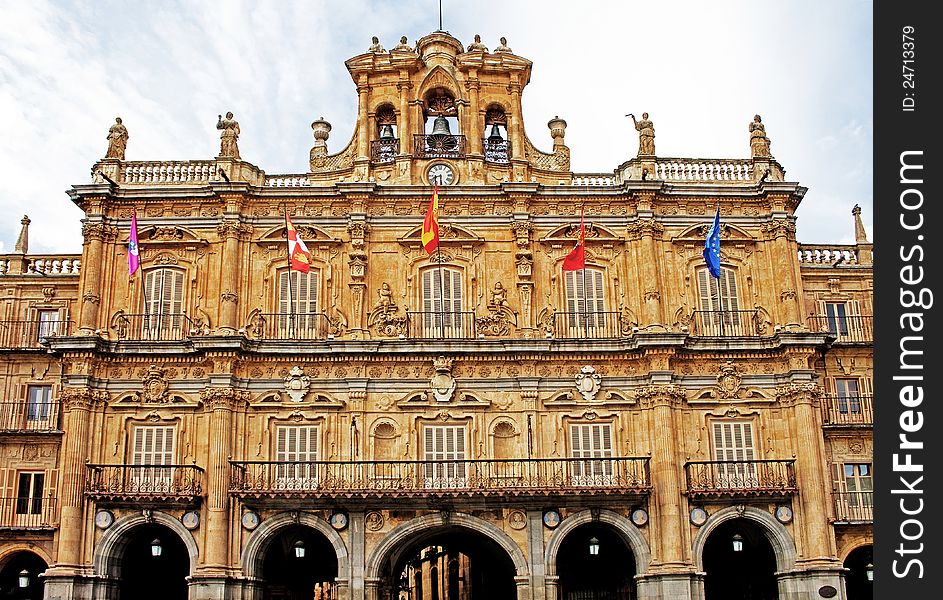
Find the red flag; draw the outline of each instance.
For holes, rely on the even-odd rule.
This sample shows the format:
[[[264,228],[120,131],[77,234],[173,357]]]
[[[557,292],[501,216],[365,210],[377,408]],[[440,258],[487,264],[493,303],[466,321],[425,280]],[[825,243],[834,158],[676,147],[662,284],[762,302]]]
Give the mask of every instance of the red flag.
[[[438,247],[439,243],[438,220],[438,196],[437,185],[435,185],[433,195],[428,206],[421,232],[421,239],[423,246],[427,253],[431,255]]]
[[[298,235],[297,231],[290,220],[286,210],[286,220],[288,247],[290,267],[298,272],[308,273],[310,269],[311,254],[302,240]]]
[[[564,259],[563,264],[563,271],[570,271],[581,270],[585,268],[585,253],[584,249],[585,243],[585,230],[583,213],[583,209],[581,208],[580,238],[577,244]]]

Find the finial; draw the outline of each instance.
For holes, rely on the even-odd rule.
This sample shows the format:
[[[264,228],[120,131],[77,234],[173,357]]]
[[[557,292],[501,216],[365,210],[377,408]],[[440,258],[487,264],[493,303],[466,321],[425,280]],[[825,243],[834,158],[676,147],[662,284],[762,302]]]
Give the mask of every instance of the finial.
[[[861,217],[861,210],[860,206],[856,204],[852,210],[855,222],[855,231],[856,243],[869,243],[866,232]]]
[[[24,255],[28,253],[28,227],[31,221],[27,215],[25,214],[21,220],[21,230],[15,245],[14,251],[15,253]]]

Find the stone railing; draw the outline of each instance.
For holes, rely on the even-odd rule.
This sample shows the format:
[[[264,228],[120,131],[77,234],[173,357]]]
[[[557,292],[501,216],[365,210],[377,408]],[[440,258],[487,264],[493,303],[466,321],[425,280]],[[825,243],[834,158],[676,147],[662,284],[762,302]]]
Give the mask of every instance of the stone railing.
[[[613,186],[618,184],[619,182],[615,175],[611,173],[574,173],[572,179],[572,186]]]
[[[832,266],[836,266],[840,264],[851,265],[859,264],[857,247],[854,245],[818,245],[798,244],[798,258],[800,263],[809,264],[818,264]]]
[[[266,175],[264,182],[265,187],[306,187],[311,185],[306,175],[297,174],[281,174],[277,175]]]
[[[81,260],[81,254],[73,255],[46,255],[34,256],[10,255],[0,256],[0,276],[9,275],[73,276],[80,274]]]
[[[752,159],[708,159],[686,158],[667,158],[657,157],[653,179],[669,181],[755,181],[754,166]]]
[[[120,166],[118,183],[163,184],[181,184],[204,183],[222,178],[217,174],[217,168],[215,160],[193,160],[191,161],[123,161]]]

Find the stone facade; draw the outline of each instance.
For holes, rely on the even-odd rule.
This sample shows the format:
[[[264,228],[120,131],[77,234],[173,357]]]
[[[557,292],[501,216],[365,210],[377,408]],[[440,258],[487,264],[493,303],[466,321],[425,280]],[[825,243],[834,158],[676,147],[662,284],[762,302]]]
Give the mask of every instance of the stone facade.
[[[46,599],[127,598],[122,568],[137,532],[153,530],[180,540],[189,599],[224,600],[300,597],[274,595],[267,556],[291,536],[317,538],[337,570],[306,597],[369,600],[428,597],[415,586],[430,573],[404,560],[427,547],[460,547],[463,570],[480,542],[500,554],[514,598],[556,600],[574,588],[563,557],[575,536],[598,531],[622,546],[628,598],[712,598],[711,538],[740,525],[772,556],[769,576],[781,599],[813,597],[829,585],[843,594],[848,557],[871,544],[871,245],[862,234],[852,246],[798,244],[794,214],[807,189],[784,179],[774,158],[700,160],[639,155],[606,174],[571,173],[563,119],[551,120],[552,152],[538,151],[524,131],[520,100],[532,63],[510,52],[466,47],[438,31],[393,52],[371,51],[346,61],[359,97],[358,123],[349,145],[331,154],[328,123],[316,120],[308,174],[268,175],[250,162],[222,155],[214,160],[135,163],[107,157],[94,166],[95,181],[73,186],[69,196],[84,212],[82,257],[16,254],[0,257],[0,297],[7,336],[0,351],[8,426],[0,433],[5,502],[0,525],[0,565],[27,551],[44,561]],[[311,253],[311,272],[286,295],[286,211]],[[719,299],[702,271],[704,238],[717,205],[721,212],[722,291]],[[440,252],[423,251],[419,231],[431,193],[429,169],[440,178]],[[586,272],[563,272],[560,265],[578,238],[581,211],[586,219]],[[136,208],[142,270],[129,279],[126,256],[132,210]],[[441,114],[453,120],[447,138],[426,129]],[[43,474],[38,498],[22,489],[28,473]]]

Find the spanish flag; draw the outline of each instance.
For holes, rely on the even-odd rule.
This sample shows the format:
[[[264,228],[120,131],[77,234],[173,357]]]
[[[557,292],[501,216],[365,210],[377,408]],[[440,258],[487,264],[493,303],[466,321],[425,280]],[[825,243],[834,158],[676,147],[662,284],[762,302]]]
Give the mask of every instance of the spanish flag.
[[[438,196],[437,185],[435,185],[433,194],[428,207],[423,224],[421,234],[421,239],[423,246],[427,253],[431,255],[438,247],[439,243],[438,220]]]
[[[311,254],[302,240],[298,235],[298,233],[290,219],[286,210],[286,222],[289,260],[290,268],[303,273],[308,273],[310,269]]]

